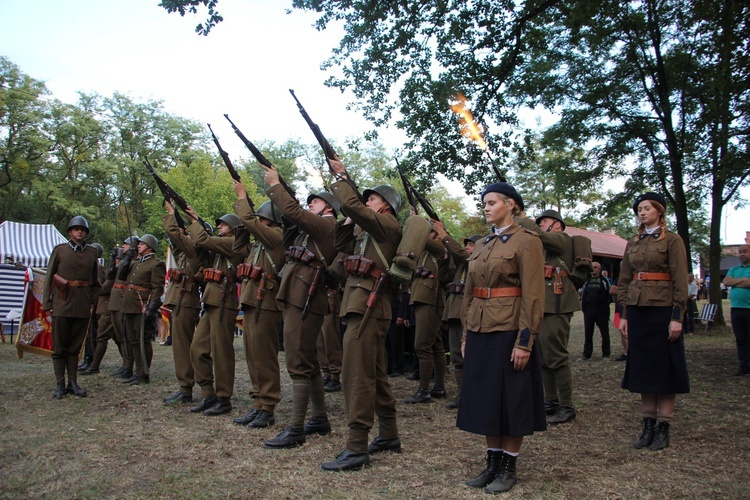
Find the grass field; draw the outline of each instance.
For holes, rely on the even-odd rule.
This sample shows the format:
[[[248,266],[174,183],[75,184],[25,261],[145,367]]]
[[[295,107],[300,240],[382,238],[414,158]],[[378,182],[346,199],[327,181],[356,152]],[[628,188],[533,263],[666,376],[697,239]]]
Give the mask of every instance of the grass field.
[[[402,377],[392,379],[404,452],[373,455],[371,467],[360,472],[324,473],[319,466],[343,450],[346,432],[343,393],[327,395],[333,435],[310,438],[304,447],[290,450],[265,450],[262,441],[279,433],[290,412],[290,380],[283,372],[283,398],[277,410],[277,426],[253,431],[233,425],[232,418],[247,412],[249,380],[240,338],[235,341],[237,364],[233,413],[217,417],[190,414],[186,407],[164,407],[160,400],[178,387],[172,371],[172,348],[156,345],[150,385],[126,387],[106,375],[118,366],[116,349],[111,345],[99,375],[78,378],[88,397],[53,400],[54,383],[50,359],[28,354],[20,361],[10,344],[0,344],[0,496],[4,498],[187,498],[475,498],[483,494],[462,484],[484,468],[484,439],[455,429],[455,412],[443,409],[443,401],[409,406],[401,401],[413,393],[416,383]],[[730,328],[716,328],[687,336],[686,342],[692,392],[678,398],[670,448],[663,451],[636,450],[630,445],[640,432],[639,397],[618,388],[624,364],[598,357],[596,341],[593,360],[581,361],[583,334],[581,313],[574,316],[570,347],[574,378],[575,402],[579,413],[576,421],[527,438],[518,462],[518,482],[508,498],[750,498],[750,376],[734,377],[737,357]],[[621,354],[619,335],[613,330],[612,358]],[[456,394],[452,377],[448,376],[449,398]]]

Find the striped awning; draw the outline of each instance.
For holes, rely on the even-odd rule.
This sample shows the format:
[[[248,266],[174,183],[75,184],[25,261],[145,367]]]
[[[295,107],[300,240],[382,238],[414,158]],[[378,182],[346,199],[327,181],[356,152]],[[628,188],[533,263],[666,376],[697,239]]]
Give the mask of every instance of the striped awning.
[[[68,240],[51,224],[26,224],[7,221],[0,224],[0,264],[18,264],[27,267],[46,267],[52,250],[58,244],[63,243]]]

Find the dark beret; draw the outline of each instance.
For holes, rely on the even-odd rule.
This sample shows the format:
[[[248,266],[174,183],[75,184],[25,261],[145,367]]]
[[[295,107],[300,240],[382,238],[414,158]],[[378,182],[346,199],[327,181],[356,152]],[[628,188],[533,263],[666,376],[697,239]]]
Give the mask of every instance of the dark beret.
[[[513,186],[507,183],[503,182],[499,182],[488,185],[483,191],[481,195],[482,202],[487,193],[494,192],[502,194],[514,200],[522,212],[524,209],[523,199]]]
[[[647,200],[654,201],[658,203],[666,209],[667,205],[666,199],[661,195],[657,193],[653,192],[647,192],[637,196],[633,205],[633,210],[636,215],[638,214],[637,210],[640,203]]]

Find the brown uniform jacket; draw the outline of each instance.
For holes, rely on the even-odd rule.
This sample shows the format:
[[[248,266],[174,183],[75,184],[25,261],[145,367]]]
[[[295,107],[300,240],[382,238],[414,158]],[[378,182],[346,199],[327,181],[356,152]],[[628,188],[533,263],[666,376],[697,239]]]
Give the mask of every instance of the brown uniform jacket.
[[[91,307],[96,304],[101,285],[98,276],[98,260],[96,248],[86,245],[75,250],[69,241],[55,246],[48,262],[47,271],[47,277],[43,292],[43,310],[51,310],[54,317],[88,318],[91,314]],[[68,287],[66,300],[62,300],[62,293],[58,290],[53,291],[53,276],[56,274],[68,281],[88,281],[91,285],[80,287]]]
[[[166,236],[171,240],[173,255],[178,269],[185,273],[185,279],[175,282],[170,281],[165,294],[164,306],[176,306],[179,302],[181,307],[187,307],[193,309],[199,309],[201,305],[199,281],[202,277],[201,268],[210,267],[209,256],[208,252],[198,250],[192,239],[185,235],[177,224],[175,217],[171,214],[165,214],[162,219]],[[183,296],[180,302],[180,295]]]
[[[108,306],[109,301],[112,289],[113,289],[114,279],[107,279],[103,284],[99,295],[97,301],[97,305],[94,313],[101,315],[110,313]]]
[[[456,265],[452,279],[451,285],[464,285],[468,268],[468,259],[470,255],[466,250],[464,246],[461,245],[448,234],[442,241],[443,244]],[[450,292],[446,294],[446,304],[442,320],[447,321],[451,319],[460,319],[463,299],[463,293],[452,293]]]
[[[230,236],[221,237],[217,236],[209,236],[204,227],[195,220],[187,229],[196,246],[211,252],[210,268],[217,269],[224,273],[228,280],[226,284],[207,280],[202,299],[203,303],[220,308],[222,301],[222,293],[226,293],[224,304],[225,310],[238,311],[239,303],[236,286],[237,281],[236,266],[243,261],[242,257],[233,252],[234,237]]]
[[[279,184],[270,188],[267,193],[272,202],[280,209],[286,219],[298,227],[300,231],[294,241],[294,246],[304,246],[318,257],[315,263],[322,264],[326,267],[332,263],[336,253],[334,246],[334,239],[336,224],[336,218],[331,216],[320,216],[306,210]],[[290,304],[299,308],[303,308],[307,300],[309,287],[313,280],[315,269],[310,265],[295,261],[287,260],[282,273],[281,283],[276,298],[278,302]],[[310,305],[310,312],[321,315],[328,315],[329,308],[324,277],[324,270],[321,270],[317,288]]]
[[[265,293],[260,309],[275,311],[279,310],[276,299],[280,281],[279,274],[284,264],[283,231],[281,227],[268,227],[261,223],[255,215],[246,199],[238,199],[233,208],[246,229],[235,238],[233,250],[236,254],[246,256],[245,263],[260,266],[265,276]],[[243,277],[240,300],[241,304],[254,307],[258,307],[258,290],[262,279],[254,280]],[[250,235],[254,235],[255,241],[254,245],[250,240]]]
[[[166,275],[166,266],[164,262],[160,260],[152,253],[140,258],[136,258],[131,262],[126,282],[127,287],[124,291],[124,297],[120,311],[125,314],[140,314],[143,307],[147,306],[152,300],[159,300],[163,293]],[[142,290],[131,288],[130,285],[146,289]]]
[[[421,277],[415,274],[415,276],[411,283],[410,305],[419,304],[424,304],[444,307],[445,303],[445,295],[440,282],[447,274],[447,260],[445,257],[445,248],[441,243],[428,237],[426,242],[425,249],[419,257],[416,265],[426,267],[434,277]]]
[[[530,218],[524,218],[515,220],[521,226],[536,233],[542,242],[544,250],[545,264],[555,268],[560,267],[561,271],[568,273],[573,267],[575,259],[573,241],[567,233],[561,232],[546,232]],[[555,295],[554,290],[554,278],[545,278],[545,314],[553,314],[570,313],[581,310],[580,300],[577,289],[566,274],[562,279],[563,288],[561,295]]]
[[[464,339],[467,330],[486,333],[501,331],[518,331],[515,347],[531,351],[536,336],[540,331],[544,310],[543,254],[541,241],[533,232],[520,228],[515,222],[499,236],[491,235],[477,242],[474,250],[470,258],[463,300],[462,320],[464,327]],[[472,291],[476,288],[494,288],[521,287],[522,296],[518,297],[475,298]]]
[[[388,270],[396,253],[402,234],[402,228],[394,215],[377,213],[360,202],[350,185],[344,181],[338,181],[331,186],[334,195],[340,203],[344,212],[363,230],[355,237],[355,224],[339,224],[336,231],[336,249],[346,254],[361,254],[374,262],[375,267],[384,272]],[[366,303],[376,280],[372,277],[361,277],[350,274],[345,283],[344,293],[340,307],[341,318],[351,313],[363,315],[367,309]],[[392,315],[391,307],[392,295],[391,287],[386,285],[381,288],[381,296],[372,309],[371,317],[379,319],[391,319]],[[375,242],[381,251],[376,249]]]
[[[626,319],[626,306],[673,306],[672,320],[681,322],[687,305],[688,273],[686,253],[682,239],[676,233],[666,232],[664,238],[660,240],[644,233],[643,237],[635,236],[628,241],[623,258],[617,287],[618,291],[617,299],[622,308],[622,318]],[[634,276],[640,272],[669,273],[671,278],[669,281],[639,280]]]

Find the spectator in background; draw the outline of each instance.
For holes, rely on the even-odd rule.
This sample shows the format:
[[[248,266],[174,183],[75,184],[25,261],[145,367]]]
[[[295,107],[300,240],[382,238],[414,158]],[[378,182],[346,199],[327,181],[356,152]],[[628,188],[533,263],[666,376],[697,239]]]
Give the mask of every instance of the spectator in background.
[[[610,288],[610,294],[614,303],[615,307],[614,318],[614,322],[615,328],[619,329],[620,319],[622,312],[622,308],[621,304],[617,300],[618,291],[617,284],[619,280],[616,280]],[[614,360],[616,361],[627,361],[628,341],[627,337],[621,332],[620,336],[623,349],[623,354]]]
[[[582,286],[582,298],[581,302],[584,319],[584,338],[583,359],[590,359],[593,351],[593,341],[594,327],[598,326],[602,339],[602,359],[610,358],[609,319],[611,298],[610,293],[610,284],[608,279],[601,275],[601,264],[593,261],[591,277]]]
[[[742,245],[739,250],[740,265],[730,268],[723,282],[724,285],[731,287],[730,297],[731,311],[731,324],[736,340],[739,366],[734,375],[739,376],[750,374],[750,246]]]
[[[694,326],[697,309],[696,301],[698,293],[698,286],[695,282],[694,274],[688,274],[688,301],[685,315],[685,319],[683,322],[683,334],[694,332]]]

